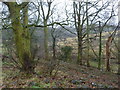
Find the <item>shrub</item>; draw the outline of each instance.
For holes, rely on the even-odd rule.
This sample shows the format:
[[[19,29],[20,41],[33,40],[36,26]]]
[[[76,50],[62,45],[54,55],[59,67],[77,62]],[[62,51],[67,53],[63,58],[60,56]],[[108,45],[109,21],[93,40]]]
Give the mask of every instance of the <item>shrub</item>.
[[[65,61],[66,61],[70,60],[72,51],[74,49],[70,46],[65,46],[61,48],[61,59]]]

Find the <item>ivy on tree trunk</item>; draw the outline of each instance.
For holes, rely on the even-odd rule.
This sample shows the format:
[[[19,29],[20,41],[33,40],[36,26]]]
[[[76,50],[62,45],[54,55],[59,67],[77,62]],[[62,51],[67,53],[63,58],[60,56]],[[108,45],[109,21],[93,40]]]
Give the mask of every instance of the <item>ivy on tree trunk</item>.
[[[9,2],[7,5],[9,9],[12,26],[13,30],[15,43],[17,55],[18,56],[18,60],[21,65],[21,70],[27,73],[33,73],[34,71],[34,61],[33,63],[30,47],[30,35],[28,27],[27,29],[28,21],[28,7],[26,3],[26,6],[23,8],[22,8],[15,2]],[[23,10],[23,23],[22,20],[20,19],[21,17],[21,15],[20,10]]]

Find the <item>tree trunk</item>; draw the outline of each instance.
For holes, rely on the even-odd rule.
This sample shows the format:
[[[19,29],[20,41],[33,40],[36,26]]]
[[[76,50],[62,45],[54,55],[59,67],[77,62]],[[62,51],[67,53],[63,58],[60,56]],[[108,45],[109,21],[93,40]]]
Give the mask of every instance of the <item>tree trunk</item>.
[[[99,23],[99,33],[100,31],[99,36],[99,53],[98,64],[98,68],[100,71],[101,67],[101,61],[102,49],[102,32],[100,24],[100,21]]]
[[[106,43],[106,71],[110,71],[110,60],[109,62],[110,58],[110,48],[109,43],[110,45],[109,38],[108,41]]]
[[[44,21],[44,27],[45,25],[44,30],[44,43],[45,55],[45,59],[48,60],[49,60],[49,56],[48,47],[48,33],[47,20]]]
[[[90,46],[88,45],[90,45],[89,40],[89,35],[87,35],[87,67],[91,66],[90,65],[89,61],[90,57],[89,50],[90,50]]]
[[[119,39],[120,35],[120,32],[118,32],[118,63],[120,64],[120,37]],[[118,67],[118,75],[120,75],[120,65]]]
[[[99,53],[98,66],[99,71],[101,68],[101,60],[102,48],[102,43],[101,39],[102,35],[102,32],[100,32],[99,41]]]
[[[53,59],[56,59],[56,40],[54,36],[53,39]]]
[[[77,33],[78,33],[78,54],[77,63],[81,65],[82,65],[82,31],[81,24],[78,29],[79,29]]]
[[[35,72],[34,71],[34,67],[33,63],[34,64],[32,60],[31,52],[30,47],[30,37],[29,30],[26,26],[28,23],[28,19],[27,6],[25,11],[27,12],[24,12],[24,16],[23,23],[25,26],[26,27],[23,27],[20,19],[21,14],[20,13],[20,9],[15,2],[11,3],[10,1],[8,8],[9,6],[9,10],[11,15],[11,20],[13,29],[15,42],[17,55],[18,57],[18,59],[21,65],[21,70],[27,73]]]
[[[86,12],[87,24],[87,67],[91,66],[90,65],[89,61],[90,57],[89,52],[90,48],[89,35],[89,27],[88,14],[88,3],[86,3]]]
[[[82,39],[83,41],[82,36],[82,30],[83,24],[81,24],[81,4],[79,1],[79,7],[77,7],[77,5],[74,1],[73,3],[74,17],[75,27],[77,32],[78,42],[78,50],[77,63],[78,64],[82,65]]]

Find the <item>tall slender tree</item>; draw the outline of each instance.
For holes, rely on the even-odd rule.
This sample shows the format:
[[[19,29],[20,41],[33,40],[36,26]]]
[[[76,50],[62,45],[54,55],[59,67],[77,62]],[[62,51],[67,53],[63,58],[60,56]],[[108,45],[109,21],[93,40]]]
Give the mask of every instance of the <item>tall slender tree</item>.
[[[45,15],[46,11],[45,9],[44,11],[43,5],[43,1],[40,1],[40,4],[39,4],[41,8],[43,18],[44,30],[44,43],[45,55],[45,59],[48,60],[49,59],[49,55],[48,44],[48,25],[47,27],[49,17],[51,16],[51,12],[50,14],[51,10],[51,6],[52,2],[51,0],[47,0],[47,9],[48,7],[47,15]]]
[[[86,24],[87,37],[87,58],[88,56],[87,60],[87,64],[88,68],[90,65],[89,61],[90,57],[89,50],[90,52],[90,47],[89,34],[90,32],[89,25],[88,12],[88,0],[86,3],[86,18],[87,26]]]
[[[77,2],[73,2],[74,18],[75,26],[77,34],[78,42],[78,50],[77,63],[82,64],[82,31],[81,18],[81,3],[83,2],[78,2],[78,4],[75,3]]]
[[[102,33],[101,26],[101,22],[99,20],[99,52],[98,65],[98,69],[102,68],[101,67],[101,61],[102,49]]]

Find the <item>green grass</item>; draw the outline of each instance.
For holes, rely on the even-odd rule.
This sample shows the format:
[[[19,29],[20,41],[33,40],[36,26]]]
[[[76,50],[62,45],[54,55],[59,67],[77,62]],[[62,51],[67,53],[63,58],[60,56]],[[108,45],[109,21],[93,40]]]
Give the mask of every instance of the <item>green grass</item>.
[[[90,65],[97,68],[98,67],[98,63],[93,61],[90,61]]]
[[[118,64],[111,64],[110,67],[111,67],[111,71],[115,73],[117,73],[118,68]],[[92,61],[90,61],[90,65],[96,68],[98,68],[98,62]],[[105,65],[106,64],[102,63],[101,68],[105,70]]]
[[[96,61],[90,61],[90,65],[97,68],[98,66],[98,62]],[[101,63],[101,68],[103,68],[104,67],[104,63]]]

